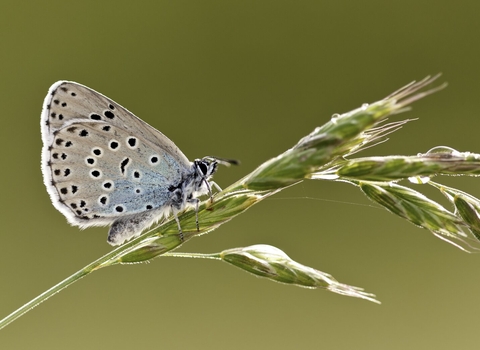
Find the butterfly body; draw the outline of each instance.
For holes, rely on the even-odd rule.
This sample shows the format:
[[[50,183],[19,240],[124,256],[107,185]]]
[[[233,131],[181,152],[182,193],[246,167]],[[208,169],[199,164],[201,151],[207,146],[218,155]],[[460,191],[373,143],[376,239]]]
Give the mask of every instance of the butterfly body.
[[[43,146],[42,155],[42,169],[45,185],[54,205],[72,225],[84,227],[111,225],[108,242],[115,245],[137,235],[155,222],[173,214],[178,224],[177,213],[189,206],[199,206],[197,197],[211,192],[209,180],[217,168],[217,162],[210,157],[190,162],[175,144],[164,135],[112,100],[89,88],[74,82],[60,81],[52,85],[45,99],[41,119],[41,126]]]

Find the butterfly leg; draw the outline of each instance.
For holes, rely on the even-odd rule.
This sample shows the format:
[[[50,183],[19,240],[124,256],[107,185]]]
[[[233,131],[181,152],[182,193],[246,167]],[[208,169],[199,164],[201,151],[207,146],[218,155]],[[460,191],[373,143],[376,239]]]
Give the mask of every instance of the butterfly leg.
[[[221,187],[216,183],[213,181],[205,181],[206,187],[207,185],[208,194],[210,198],[210,203],[213,203],[213,197],[212,186],[215,187],[216,190],[220,192],[222,191]]]
[[[186,201],[189,203],[189,204],[194,206],[195,208],[195,220],[197,232],[199,232],[199,221],[198,217],[199,207],[200,200],[197,198],[191,198]]]
[[[182,229],[176,212],[175,211],[174,209],[173,214],[174,218],[177,224],[179,233],[179,237],[182,242],[184,241],[184,237]]]
[[[200,201],[197,199],[196,198],[195,208],[195,212],[196,216],[195,214],[196,224],[197,232],[199,232],[199,222],[198,218],[199,204]]]
[[[210,184],[214,186],[212,187],[215,187],[220,193],[222,190],[222,189],[216,182],[212,181],[210,181]]]

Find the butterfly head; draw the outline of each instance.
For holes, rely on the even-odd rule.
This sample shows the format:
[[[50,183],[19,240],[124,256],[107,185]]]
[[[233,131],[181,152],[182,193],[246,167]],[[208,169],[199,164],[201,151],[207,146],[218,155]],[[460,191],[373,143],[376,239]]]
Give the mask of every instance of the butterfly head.
[[[218,162],[215,158],[211,157],[205,157],[201,159],[196,159],[194,162],[194,168],[196,173],[198,177],[202,178],[202,181],[206,181],[210,179],[216,171],[218,166]]]
[[[221,191],[221,188],[217,184],[212,181],[210,181],[212,177],[217,170],[219,164],[227,166],[234,165],[238,165],[239,161],[208,156],[201,159],[196,159],[193,163],[194,174],[193,174],[195,190],[194,191],[196,195],[208,194],[212,196],[211,184],[213,184],[217,189]]]

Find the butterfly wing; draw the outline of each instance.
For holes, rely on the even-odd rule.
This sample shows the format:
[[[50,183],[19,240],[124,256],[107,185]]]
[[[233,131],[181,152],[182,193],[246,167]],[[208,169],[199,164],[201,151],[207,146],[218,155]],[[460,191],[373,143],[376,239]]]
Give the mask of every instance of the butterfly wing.
[[[191,163],[172,141],[155,129],[118,104],[99,93],[82,85],[72,82],[60,81],[52,85],[44,102],[41,121],[43,147],[42,154],[42,170],[47,190],[55,207],[64,214],[71,224],[83,227],[113,224],[114,220],[135,217],[145,217],[145,212],[151,210],[163,210],[167,208],[170,192],[169,187],[178,184],[191,167]],[[150,223],[152,215],[147,215]]]

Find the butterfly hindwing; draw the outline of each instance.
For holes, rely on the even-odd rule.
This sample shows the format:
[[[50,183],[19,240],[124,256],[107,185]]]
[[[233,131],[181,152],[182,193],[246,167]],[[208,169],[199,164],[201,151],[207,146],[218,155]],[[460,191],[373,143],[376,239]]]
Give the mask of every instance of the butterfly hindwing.
[[[117,218],[158,208],[167,203],[169,194],[168,187],[180,183],[183,174],[191,167],[190,163],[180,150],[164,135],[113,101],[89,88],[73,82],[58,82],[52,86],[45,100],[42,116],[42,137],[44,144],[42,156],[42,167],[45,183],[55,206],[66,216],[70,223],[83,227],[110,224]]]

